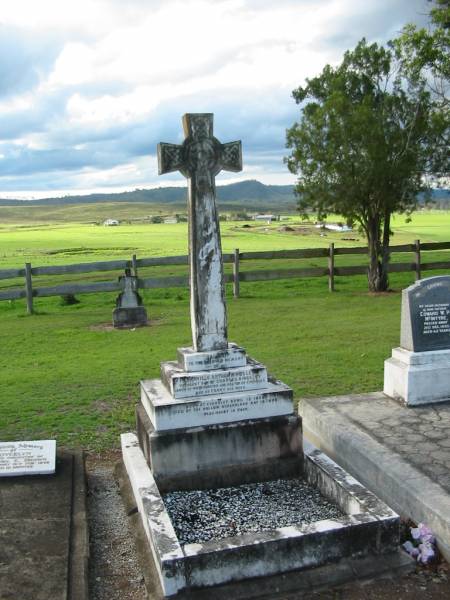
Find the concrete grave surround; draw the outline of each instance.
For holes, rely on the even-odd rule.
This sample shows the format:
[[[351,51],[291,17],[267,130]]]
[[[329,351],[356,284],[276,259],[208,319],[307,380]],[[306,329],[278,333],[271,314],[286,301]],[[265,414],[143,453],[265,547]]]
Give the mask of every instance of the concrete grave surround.
[[[132,434],[122,434],[121,439],[123,459],[139,510],[164,595],[170,597],[185,589],[209,587],[233,581],[316,567],[341,558],[351,556],[378,555],[395,556],[399,541],[399,517],[383,503],[319,450],[313,450],[305,456],[304,475],[307,481],[319,488],[322,493],[334,500],[345,514],[343,518],[316,522],[311,524],[287,527],[197,544],[186,544],[181,547],[170,520],[156,482],[140,448],[137,438]]]
[[[421,280],[402,291],[401,328],[401,347],[393,349],[391,358],[385,361],[384,374],[384,394],[400,400],[409,405],[414,405],[450,401],[450,276],[438,276]]]
[[[89,546],[89,536],[86,505],[86,484],[83,452],[77,451],[71,452],[58,450],[55,463],[55,472],[50,475],[42,476],[4,477],[0,483],[0,530],[1,534],[0,557],[0,599],[5,600],[88,600]]]
[[[303,459],[301,418],[294,413],[293,392],[288,386],[270,376],[264,366],[248,356],[243,348],[228,342],[220,232],[215,203],[215,175],[222,169],[238,171],[242,165],[240,141],[222,145],[213,135],[213,114],[187,114],[182,118],[186,139],[182,145],[158,144],[160,174],[178,170],[188,179],[189,247],[192,347],[178,348],[177,361],[161,362],[161,379],[141,380],[141,398],[136,410],[137,437],[133,434],[122,435],[122,456],[165,596],[177,594],[179,590],[224,584],[232,580],[271,575],[317,566],[346,556],[393,553],[399,544],[399,518],[321,453]],[[258,534],[180,547],[160,494],[168,491],[219,487],[302,476],[336,502],[347,515],[343,519],[300,527],[294,526]]]
[[[56,440],[42,440],[38,441],[0,442],[0,477],[4,477],[28,475],[46,475],[55,473],[56,445]]]

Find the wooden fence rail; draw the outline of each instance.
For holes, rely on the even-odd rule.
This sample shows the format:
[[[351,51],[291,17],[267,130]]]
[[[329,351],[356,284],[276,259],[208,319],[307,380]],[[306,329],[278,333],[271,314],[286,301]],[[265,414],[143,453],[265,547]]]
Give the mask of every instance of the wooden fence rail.
[[[328,277],[328,288],[331,293],[335,289],[335,276],[353,276],[367,273],[367,266],[362,265],[346,266],[336,266],[335,258],[340,255],[367,254],[367,247],[350,247],[336,248],[332,242],[328,248],[303,249],[255,252],[241,252],[237,249],[232,253],[223,253],[223,262],[232,264],[233,272],[225,275],[225,282],[233,282],[233,295],[237,298],[240,293],[240,282],[261,281],[280,279],[308,277]],[[34,287],[33,277],[45,275],[49,276],[123,270],[129,268],[137,277],[139,268],[145,267],[183,265],[188,265],[188,255],[178,256],[141,258],[135,255],[129,260],[119,260],[56,266],[32,267],[31,263],[26,263],[24,268],[0,270],[0,280],[24,278],[24,287],[0,291],[0,301],[26,298],[28,314],[33,313],[33,297],[39,297],[104,292],[112,292],[122,290],[118,280],[92,283],[65,283],[60,285],[47,287]],[[450,250],[450,242],[422,243],[418,239],[412,244],[390,246],[390,253],[413,253],[413,262],[389,263],[389,272],[415,272],[415,279],[420,279],[422,271],[450,269],[450,261],[421,262],[422,251]],[[327,266],[269,270],[241,271],[242,261],[293,259],[304,259],[307,258],[327,258]],[[185,287],[189,285],[189,278],[185,275],[155,278],[138,278],[138,287],[143,289],[177,287]]]

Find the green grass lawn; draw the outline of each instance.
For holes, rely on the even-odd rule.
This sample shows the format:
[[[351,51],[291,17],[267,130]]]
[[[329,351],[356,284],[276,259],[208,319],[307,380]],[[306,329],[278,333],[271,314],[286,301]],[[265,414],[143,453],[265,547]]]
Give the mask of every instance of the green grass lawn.
[[[132,331],[113,330],[110,326],[114,295],[84,295],[80,305],[61,306],[57,298],[41,299],[38,314],[25,317],[23,302],[0,303],[3,350],[0,361],[1,440],[56,437],[61,445],[100,449],[117,446],[119,433],[133,428],[134,405],[138,398],[139,379],[158,377],[160,360],[174,360],[177,346],[190,345],[188,291],[171,289],[145,292],[144,299],[152,326]],[[229,338],[247,348],[250,355],[265,363],[273,374],[293,387],[296,397],[357,392],[381,389],[383,362],[399,339],[400,293],[372,296],[367,294],[365,278],[352,277],[351,285],[345,285],[335,294],[328,294],[325,280],[292,280],[247,284],[240,299],[228,298]],[[399,286],[412,282],[410,276],[397,281]]]
[[[24,301],[0,302],[0,320],[2,347],[0,362],[0,440],[56,438],[60,445],[98,450],[119,446],[119,433],[133,428],[139,380],[158,376],[160,360],[174,360],[177,347],[190,344],[188,289],[144,290],[144,300],[151,322],[151,326],[133,331],[115,331],[110,326],[115,294],[96,294],[80,296],[81,304],[63,307],[59,298],[36,299],[37,315],[26,316]],[[326,278],[285,280],[241,284],[241,298],[234,300],[228,288],[229,339],[247,348],[250,355],[266,364],[272,374],[293,387],[296,397],[353,393],[382,389],[383,363],[399,340],[401,289],[413,282],[413,273],[391,274],[392,294],[368,295],[366,277],[337,278],[337,293],[328,294]],[[3,225],[0,229],[0,268],[19,267],[27,260],[35,265],[75,263],[137,256],[155,256],[186,253],[186,225],[138,225],[110,228],[71,224],[49,224],[41,226],[21,226]],[[359,240],[342,240],[342,234],[331,234],[325,239],[315,232],[293,234],[279,231],[280,223],[266,227],[243,229],[241,223],[223,223],[222,238],[225,253],[238,247],[243,251],[326,246],[330,243],[363,245],[363,239],[357,234],[350,236]],[[450,240],[450,213],[416,213],[413,223],[407,224],[400,216],[394,219],[394,244],[406,243],[418,238],[424,241]]]

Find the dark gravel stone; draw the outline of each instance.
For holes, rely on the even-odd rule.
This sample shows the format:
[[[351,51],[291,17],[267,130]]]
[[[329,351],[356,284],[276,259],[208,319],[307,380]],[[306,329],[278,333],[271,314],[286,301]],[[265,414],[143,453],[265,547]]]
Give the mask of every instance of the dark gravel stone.
[[[333,503],[327,499],[315,488],[306,483],[303,479],[281,479],[279,480],[224,488],[196,491],[179,491],[167,493],[163,498],[180,543],[200,543],[215,539],[221,539],[246,533],[259,532],[294,525],[305,524],[326,519],[335,519],[343,516],[342,511]]]

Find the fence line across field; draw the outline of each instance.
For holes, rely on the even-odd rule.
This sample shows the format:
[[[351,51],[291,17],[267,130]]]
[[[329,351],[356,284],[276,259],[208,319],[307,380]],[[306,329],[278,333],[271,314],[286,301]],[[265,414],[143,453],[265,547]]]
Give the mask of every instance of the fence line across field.
[[[240,252],[238,248],[232,253],[223,253],[223,262],[232,264],[233,272],[225,275],[225,281],[233,284],[234,297],[240,297],[240,282],[262,281],[279,279],[328,276],[328,290],[334,291],[336,276],[353,276],[367,273],[367,266],[362,265],[346,266],[336,266],[335,257],[341,255],[359,255],[368,253],[367,247],[348,247],[336,248],[333,242],[326,248],[284,250],[278,251]],[[135,255],[129,260],[118,260],[55,266],[32,267],[31,263],[26,263],[24,268],[0,270],[0,280],[24,277],[25,286],[17,289],[0,291],[0,300],[26,299],[28,314],[33,313],[33,298],[38,297],[104,292],[121,291],[121,286],[118,280],[85,284],[66,283],[61,285],[46,287],[33,287],[33,277],[45,275],[49,276],[123,270],[132,269],[134,275],[138,276],[138,270],[143,267],[184,265],[188,265],[188,255],[163,257],[141,258]],[[450,250],[450,242],[422,243],[417,239],[414,243],[392,246],[389,254],[411,252],[415,255],[412,262],[402,263],[389,263],[389,272],[414,272],[416,280],[421,278],[421,272],[427,270],[450,269],[450,261],[422,262],[421,251]],[[307,258],[328,258],[327,266],[270,270],[241,271],[241,261],[292,259],[304,259]],[[166,277],[138,278],[139,289],[179,287],[186,287],[190,283],[187,275]]]

